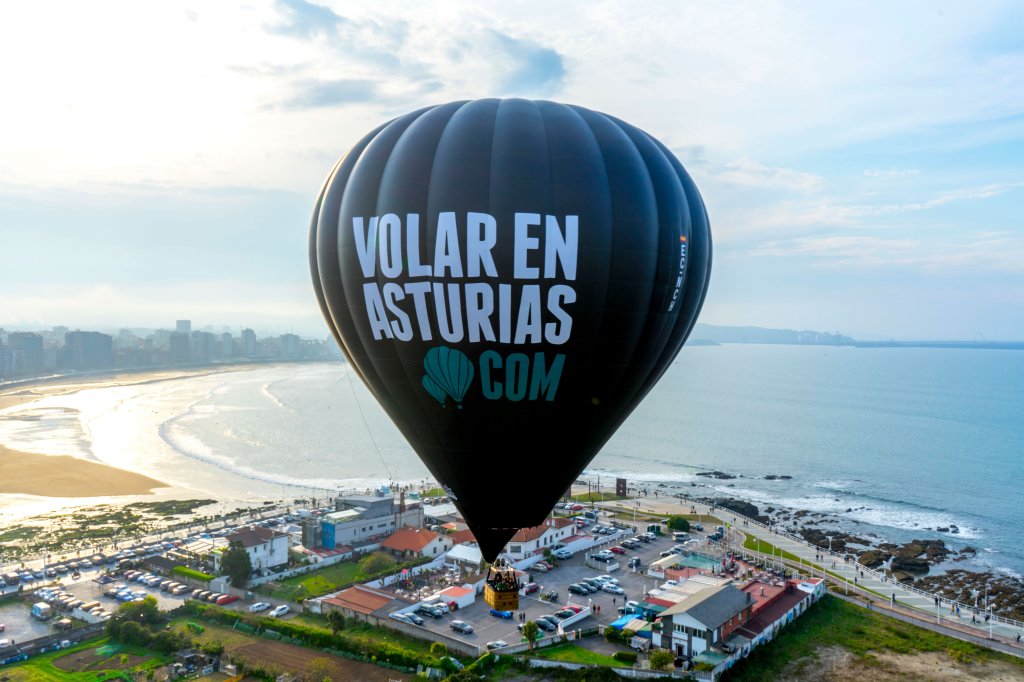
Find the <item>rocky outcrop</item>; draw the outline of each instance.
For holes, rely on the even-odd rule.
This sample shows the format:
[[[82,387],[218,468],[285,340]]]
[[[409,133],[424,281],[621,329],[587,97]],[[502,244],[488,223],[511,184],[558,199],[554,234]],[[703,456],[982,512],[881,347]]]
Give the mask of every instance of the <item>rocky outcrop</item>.
[[[737,478],[737,476],[715,470],[717,471],[705,472],[698,472],[696,476],[706,477],[718,479],[723,480],[729,480]]]
[[[859,563],[870,568],[879,568],[893,556],[888,551],[877,549],[872,549],[860,553],[858,556]]]
[[[789,480],[793,477],[789,475],[777,475],[771,474],[769,475],[765,475],[764,478],[766,480]]]

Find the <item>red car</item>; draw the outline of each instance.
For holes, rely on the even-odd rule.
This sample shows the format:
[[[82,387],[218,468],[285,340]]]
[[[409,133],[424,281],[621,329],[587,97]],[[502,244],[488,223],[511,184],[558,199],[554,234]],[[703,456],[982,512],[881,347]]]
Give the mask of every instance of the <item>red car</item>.
[[[524,594],[529,595],[539,591],[540,587],[537,583],[527,583],[524,587]]]
[[[616,554],[625,555],[626,551],[623,547],[619,546],[614,546],[610,548],[610,551]]]

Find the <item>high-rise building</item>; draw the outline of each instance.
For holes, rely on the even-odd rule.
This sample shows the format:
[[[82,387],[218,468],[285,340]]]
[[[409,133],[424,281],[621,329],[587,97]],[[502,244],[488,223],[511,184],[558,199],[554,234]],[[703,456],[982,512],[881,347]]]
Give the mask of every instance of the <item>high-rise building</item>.
[[[191,322],[190,320],[176,320],[176,332],[186,334],[191,334],[192,331]]]
[[[63,360],[64,369],[79,370],[107,369],[113,367],[114,363],[113,350],[113,337],[97,332],[74,331],[66,333]]]
[[[44,369],[44,360],[43,339],[42,335],[28,332],[10,332],[8,338],[6,353],[8,357],[7,364],[8,372],[11,377],[28,376],[36,376],[42,374]]]
[[[221,342],[220,357],[223,359],[230,359],[234,357],[234,341],[232,335],[227,332],[221,334],[220,340]]]
[[[169,337],[170,360],[172,364],[184,364],[190,362],[191,358],[191,352],[190,335],[182,332],[172,332]]]
[[[256,356],[256,337],[254,331],[251,329],[247,328],[242,330],[241,335],[241,352],[242,356],[251,358]]]
[[[191,338],[191,358],[193,362],[208,362],[217,357],[219,348],[214,334],[207,332],[197,331],[192,333]]]
[[[301,355],[301,340],[296,334],[285,334],[280,336],[281,350],[281,358],[290,360],[299,359]]]

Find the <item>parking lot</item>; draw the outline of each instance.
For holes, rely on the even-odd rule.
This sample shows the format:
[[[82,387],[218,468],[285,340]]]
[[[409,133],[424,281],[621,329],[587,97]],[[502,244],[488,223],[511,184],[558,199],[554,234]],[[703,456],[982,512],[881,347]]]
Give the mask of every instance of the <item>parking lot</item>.
[[[635,556],[641,559],[641,572],[651,562],[661,558],[660,553],[676,544],[671,537],[662,537],[642,545],[635,551],[627,550],[625,554],[617,557],[618,569],[609,573],[607,564],[597,563],[595,568],[585,565],[585,552],[579,552],[569,559],[557,561],[557,567],[550,571],[533,573],[533,580],[542,587],[533,594],[519,599],[520,608],[511,619],[503,619],[490,614],[490,608],[480,595],[470,607],[457,610],[440,618],[421,615],[424,627],[481,647],[491,641],[502,640],[509,644],[519,643],[523,639],[517,629],[519,613],[526,613],[526,620],[535,620],[538,616],[554,614],[569,602],[583,606],[597,607],[589,617],[573,625],[573,629],[605,626],[620,617],[617,609],[628,600],[641,600],[645,592],[657,586],[659,582],[625,566],[629,559]],[[608,574],[617,579],[625,594],[619,595],[601,591],[584,596],[568,593],[568,585],[592,577]],[[467,634],[456,632],[451,627],[451,621],[456,619],[466,621],[472,625],[474,632]],[[542,601],[539,595],[554,591],[558,596],[558,603]],[[628,535],[619,535],[620,540]]]

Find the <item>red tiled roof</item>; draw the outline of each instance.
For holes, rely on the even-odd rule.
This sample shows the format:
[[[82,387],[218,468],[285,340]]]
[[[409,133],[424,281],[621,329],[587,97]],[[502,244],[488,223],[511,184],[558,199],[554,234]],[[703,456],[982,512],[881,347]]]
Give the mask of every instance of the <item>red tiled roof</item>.
[[[360,585],[356,585],[341,592],[333,597],[326,598],[322,601],[330,604],[368,615],[381,608],[391,602],[392,598]]]
[[[753,639],[769,627],[797,604],[804,599],[810,598],[810,594],[794,588],[788,592],[784,592],[772,602],[760,610],[736,631],[744,636]]]
[[[439,593],[453,598],[458,598],[470,594],[473,590],[458,586],[450,586]]]
[[[558,529],[573,525],[573,520],[563,517],[555,517],[557,518],[547,520],[543,523],[537,526],[520,529],[512,538],[509,542],[529,542],[537,539],[550,529]]]
[[[471,542],[475,543],[476,541],[475,537],[471,530],[467,529],[464,529],[451,534],[450,537],[455,545]]]
[[[439,537],[438,534],[428,529],[420,528],[414,528],[406,526],[396,531],[383,542],[382,541],[381,546],[396,551],[412,551],[417,552],[421,551],[433,541]]]

